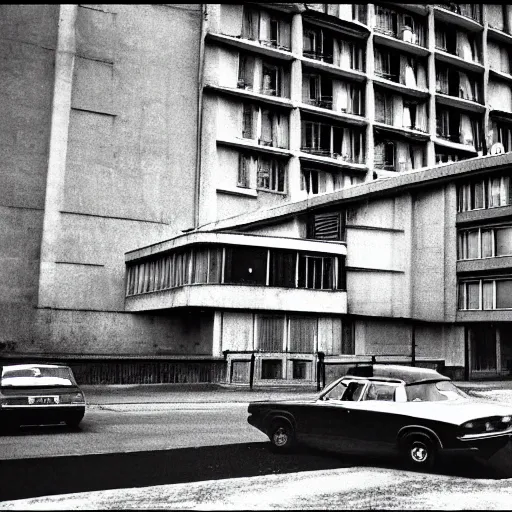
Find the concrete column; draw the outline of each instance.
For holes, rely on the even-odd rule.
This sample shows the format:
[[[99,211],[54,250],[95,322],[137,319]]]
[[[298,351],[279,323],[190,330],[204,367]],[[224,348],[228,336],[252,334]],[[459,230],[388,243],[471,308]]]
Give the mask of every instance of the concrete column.
[[[295,58],[292,62],[291,69],[291,99],[294,107],[290,113],[290,150],[295,154],[289,159],[288,166],[288,191],[290,200],[295,200],[302,199],[300,188],[301,178],[300,161],[296,154],[300,151],[301,139],[301,120],[300,111],[298,107],[302,100],[302,63],[300,59],[302,55],[303,45],[303,35],[302,14],[295,14],[292,19],[291,34],[291,40],[292,52]]]
[[[64,190],[71,103],[73,74],[75,54],[75,26],[78,9],[78,4],[60,4],[57,48],[55,54],[55,74],[50,132],[49,151],[41,251],[38,299],[38,307],[55,307],[55,284],[57,249],[59,244],[61,212],[64,205]]]
[[[429,13],[427,17],[428,48],[429,52],[428,61],[428,88],[430,92],[430,97],[428,101],[429,131],[431,138],[427,143],[427,166],[431,166],[435,165],[435,145],[432,138],[436,136],[436,108],[435,104],[436,98],[435,51],[435,28],[434,11],[433,7],[429,7]]]
[[[482,22],[484,26],[481,43],[482,57],[482,63],[484,67],[483,86],[482,92],[483,96],[483,103],[486,109],[485,109],[483,121],[483,141],[484,147],[487,151],[489,153],[492,142],[491,125],[490,127],[489,118],[490,110],[488,93],[489,89],[489,71],[490,67],[488,55],[488,27],[487,4],[482,4]]]
[[[291,50],[295,57],[302,56],[303,50],[303,33],[302,14],[294,14],[292,19],[291,30]]]
[[[374,161],[374,131],[375,111],[374,88],[373,75],[374,77],[374,51],[373,38],[375,22],[375,12],[373,4],[368,4],[367,9],[367,17],[368,27],[370,30],[370,34],[367,40],[366,55],[366,73],[367,77],[365,94],[366,98],[365,105],[365,117],[369,121],[366,129],[365,150],[365,163],[370,168],[366,176],[366,181],[373,181]]]
[[[216,356],[218,357],[222,356],[222,323],[223,317],[221,311],[215,311],[214,316],[213,323],[214,321],[213,329],[212,352],[212,356]]]

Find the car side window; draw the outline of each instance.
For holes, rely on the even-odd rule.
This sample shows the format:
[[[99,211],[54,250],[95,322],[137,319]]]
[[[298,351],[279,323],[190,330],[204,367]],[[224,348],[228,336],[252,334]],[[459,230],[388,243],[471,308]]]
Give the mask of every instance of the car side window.
[[[341,398],[342,401],[358,401],[363,393],[365,386],[366,382],[357,382],[353,381],[348,384],[347,388],[343,394]]]
[[[395,390],[397,386],[388,384],[387,383],[371,382],[368,387],[367,391],[364,398],[365,401],[373,400],[382,401],[394,401]]]

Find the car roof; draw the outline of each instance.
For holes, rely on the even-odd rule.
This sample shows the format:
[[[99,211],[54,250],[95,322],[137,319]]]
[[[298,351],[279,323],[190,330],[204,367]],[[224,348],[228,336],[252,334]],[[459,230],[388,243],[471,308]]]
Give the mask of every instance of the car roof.
[[[353,375],[363,377],[379,377],[397,379],[404,381],[406,385],[411,385],[425,382],[446,381],[451,379],[432,369],[400,365],[375,364],[371,365],[357,366],[348,369],[347,376]]]
[[[37,363],[20,363],[18,364],[1,364],[0,367],[10,369],[28,369],[36,367],[41,368],[57,368],[68,367],[64,364],[59,364]]]

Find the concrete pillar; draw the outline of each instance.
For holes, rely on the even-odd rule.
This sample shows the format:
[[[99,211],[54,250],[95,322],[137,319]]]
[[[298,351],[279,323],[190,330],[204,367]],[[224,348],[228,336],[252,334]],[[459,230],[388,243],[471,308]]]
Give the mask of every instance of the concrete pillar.
[[[366,98],[365,105],[365,116],[368,121],[366,132],[365,149],[365,162],[369,169],[365,180],[370,182],[373,178],[374,164],[374,131],[375,111],[374,88],[373,75],[374,77],[374,63],[373,28],[375,25],[375,12],[373,4],[368,4],[367,18],[368,26],[370,30],[370,34],[367,41],[366,54],[366,73],[367,77],[365,94]]]
[[[64,206],[64,190],[71,103],[73,74],[75,54],[75,26],[78,10],[78,4],[60,4],[57,48],[55,54],[55,74],[51,120],[48,164],[41,250],[38,298],[38,307],[55,307],[55,284],[57,249],[59,245],[61,216],[60,212]]]
[[[222,356],[222,325],[223,317],[221,311],[215,311],[214,316],[213,323],[214,321],[213,329],[212,352],[212,356],[218,357]]]
[[[290,200],[295,200],[302,199],[300,189],[301,177],[300,162],[299,157],[295,155],[300,151],[301,141],[301,120],[300,111],[298,107],[302,100],[302,62],[298,58],[302,56],[303,46],[303,35],[302,14],[295,14],[292,19],[291,34],[291,40],[292,52],[295,58],[292,62],[291,69],[291,97],[293,108],[290,113],[290,150],[295,154],[289,159],[288,166],[288,191]]]
[[[427,166],[431,166],[435,165],[435,145],[433,139],[436,135],[437,126],[436,125],[436,108],[435,104],[436,98],[435,53],[435,28],[434,11],[433,7],[429,7],[429,13],[427,17],[428,49],[430,53],[428,57],[428,86],[430,93],[430,98],[428,101],[429,131],[431,138],[427,143]]]
[[[485,109],[483,121],[483,128],[482,132],[483,138],[483,148],[489,153],[492,142],[491,128],[489,120],[490,109],[488,96],[489,92],[489,72],[490,66],[488,56],[488,26],[487,5],[483,4],[482,7],[482,22],[484,26],[482,34],[481,48],[482,52],[482,63],[484,67],[483,84],[482,95],[483,93],[483,104],[485,105]]]
[[[299,57],[302,56],[303,50],[303,33],[302,14],[294,14],[292,19],[291,30],[291,50],[295,57]]]

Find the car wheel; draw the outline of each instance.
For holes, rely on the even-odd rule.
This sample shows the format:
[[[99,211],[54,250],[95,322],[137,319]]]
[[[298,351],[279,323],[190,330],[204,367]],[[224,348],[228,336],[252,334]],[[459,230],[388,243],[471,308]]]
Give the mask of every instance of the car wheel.
[[[68,416],[65,420],[66,425],[71,428],[77,428],[82,420],[84,416],[84,413],[79,413],[81,414],[76,414]]]
[[[416,433],[414,434],[409,434],[404,437],[401,444],[402,448],[402,455],[407,467],[413,470],[426,470],[431,469],[434,465],[436,457],[436,450],[435,445],[431,438],[427,435],[422,433]]]
[[[295,442],[295,435],[294,430],[290,423],[286,421],[279,421],[272,424],[269,437],[273,448],[275,451],[282,452],[288,451],[294,446]]]

